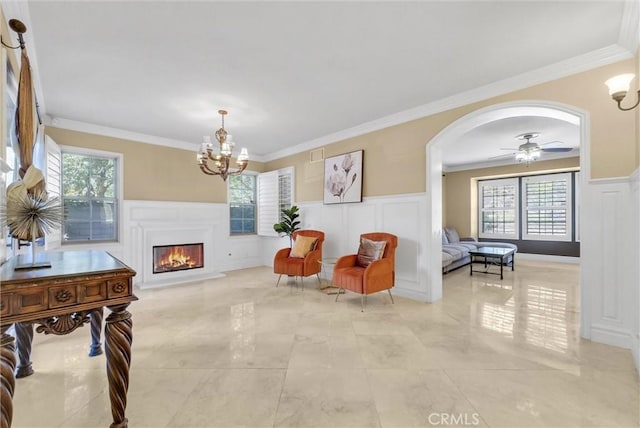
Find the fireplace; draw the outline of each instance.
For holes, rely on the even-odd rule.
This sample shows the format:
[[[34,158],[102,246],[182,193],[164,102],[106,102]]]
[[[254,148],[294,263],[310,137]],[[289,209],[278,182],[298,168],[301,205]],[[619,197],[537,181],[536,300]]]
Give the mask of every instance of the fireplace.
[[[203,243],[195,243],[191,244],[169,245],[153,246],[153,274],[179,271],[202,268],[204,267],[204,258]]]

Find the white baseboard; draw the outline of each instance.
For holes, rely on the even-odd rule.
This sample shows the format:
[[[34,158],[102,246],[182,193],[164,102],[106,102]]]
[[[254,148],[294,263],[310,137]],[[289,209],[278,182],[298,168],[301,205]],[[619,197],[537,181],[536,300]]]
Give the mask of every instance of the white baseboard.
[[[640,334],[638,334],[633,337],[631,341],[632,343],[632,347],[631,349],[636,369],[640,377]]]
[[[631,331],[621,328],[599,324],[592,324],[591,329],[591,340],[595,342],[601,343],[633,350],[633,345],[634,339]]]
[[[561,256],[551,255],[538,254],[522,253],[518,252],[516,255],[516,265],[518,259],[538,261],[552,262],[561,263],[567,263],[580,264],[580,257]]]
[[[400,288],[396,286],[391,289],[391,293],[395,296],[397,296],[406,298],[423,302],[427,303],[427,297],[426,293],[419,292],[414,290],[410,290],[405,288]]]

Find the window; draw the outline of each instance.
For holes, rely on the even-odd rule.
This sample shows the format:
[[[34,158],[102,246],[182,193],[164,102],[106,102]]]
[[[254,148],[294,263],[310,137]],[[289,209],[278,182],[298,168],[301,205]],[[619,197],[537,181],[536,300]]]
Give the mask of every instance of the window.
[[[62,197],[64,213],[63,234],[63,241],[67,243],[74,243],[92,241],[118,241],[119,203],[119,189],[118,184],[120,172],[120,154],[65,147],[62,151]]]
[[[259,207],[258,234],[262,236],[279,236],[273,229],[273,225],[281,221],[281,210],[290,208],[293,204],[293,185],[294,181],[293,174],[294,170],[291,166],[282,169],[260,174],[258,178],[258,195]]]
[[[230,235],[252,234],[256,234],[256,175],[243,174],[234,176],[228,177],[228,199],[230,211]]]
[[[522,177],[522,192],[523,196],[522,211],[523,224],[522,239],[535,240],[572,241],[572,206],[571,191],[572,185],[570,172],[562,174],[556,174]]]
[[[495,238],[518,239],[518,178],[507,179],[480,181],[478,191],[479,205],[479,221],[480,225],[479,238]]]

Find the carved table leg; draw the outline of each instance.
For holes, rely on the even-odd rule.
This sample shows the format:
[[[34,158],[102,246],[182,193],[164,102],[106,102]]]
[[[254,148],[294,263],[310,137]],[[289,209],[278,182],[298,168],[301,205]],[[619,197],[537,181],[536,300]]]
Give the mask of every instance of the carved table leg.
[[[109,428],[127,428],[128,421],[125,415],[127,400],[127,393],[129,381],[129,370],[131,358],[132,330],[132,322],[131,315],[126,309],[130,303],[109,307],[112,312],[106,319],[105,332],[105,346],[108,382],[109,382],[109,391],[113,421]]]
[[[15,386],[14,370],[16,365],[15,352],[15,347],[14,338],[5,332],[11,325],[7,325],[1,327],[0,352],[0,393],[1,413],[0,428],[10,428],[12,420],[13,408],[12,400]]]
[[[16,323],[15,326],[17,347],[18,351],[18,364],[15,376],[17,378],[23,378],[32,375],[34,372],[30,358],[30,356],[32,349],[32,344],[34,333],[34,326],[30,323]]]
[[[90,327],[91,337],[91,343],[89,353],[88,355],[91,357],[97,356],[102,354],[101,344],[100,340],[101,336],[103,315],[103,307],[98,309],[90,313],[91,321]]]

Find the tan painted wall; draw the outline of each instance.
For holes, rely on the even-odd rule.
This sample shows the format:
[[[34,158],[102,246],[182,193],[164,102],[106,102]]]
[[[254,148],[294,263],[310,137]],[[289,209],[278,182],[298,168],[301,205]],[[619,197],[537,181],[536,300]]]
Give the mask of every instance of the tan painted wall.
[[[477,190],[476,180],[481,178],[485,179],[491,178],[549,172],[556,172],[569,169],[576,170],[579,166],[579,157],[536,162],[532,163],[528,166],[524,164],[519,164],[446,173],[443,182],[446,180],[446,189],[443,188],[443,225],[454,226],[462,236],[477,236]]]
[[[197,166],[195,150],[191,151],[141,143],[127,140],[50,127],[46,127],[45,132],[58,144],[122,153],[124,160],[124,200],[142,200],[227,203],[227,184],[220,178],[203,174]],[[248,167],[254,171],[263,172],[265,167],[262,163],[251,161]]]
[[[325,157],[360,149],[364,149],[364,171],[363,196],[374,196],[420,192],[425,192],[425,149],[427,142],[447,126],[467,114],[490,105],[521,100],[540,100],[557,102],[589,111],[591,127],[591,177],[598,178],[628,176],[637,168],[640,149],[637,136],[635,114],[619,111],[609,96],[604,81],[614,75],[632,71],[636,68],[636,59],[634,58],[483,101],[325,146]],[[296,201],[322,200],[323,170],[322,163],[310,164],[308,151],[269,162],[265,165],[267,171],[293,165],[296,171]]]

